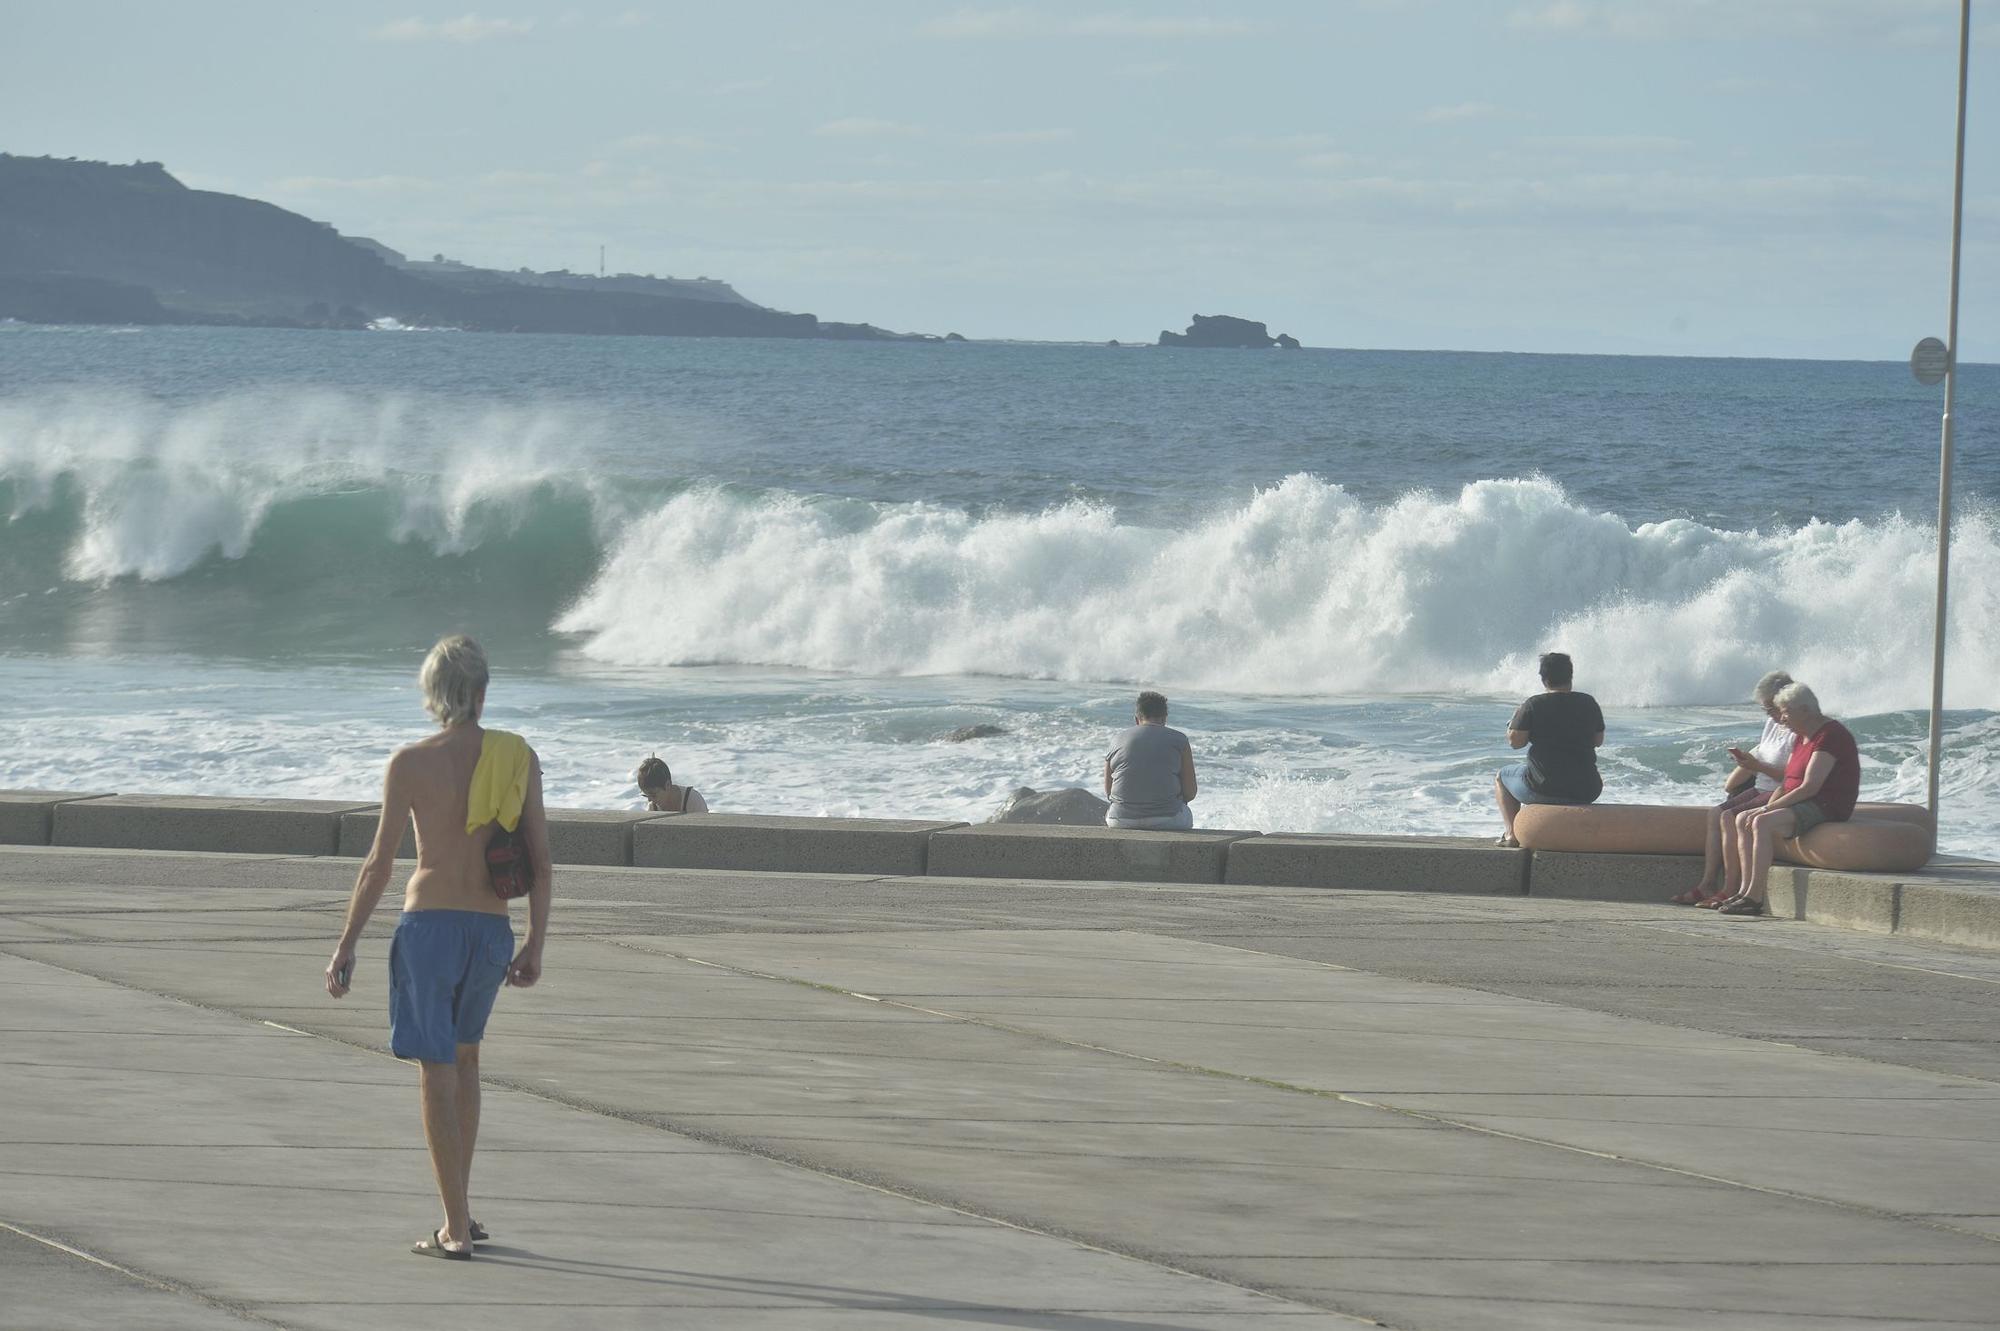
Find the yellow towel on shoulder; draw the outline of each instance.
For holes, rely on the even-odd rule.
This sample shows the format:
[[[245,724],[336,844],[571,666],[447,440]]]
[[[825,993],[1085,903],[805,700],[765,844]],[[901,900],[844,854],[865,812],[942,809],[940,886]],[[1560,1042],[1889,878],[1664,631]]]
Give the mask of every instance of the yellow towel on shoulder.
[[[489,822],[498,821],[504,830],[511,832],[517,828],[523,810],[532,764],[532,751],[522,736],[508,732],[489,729],[484,732],[481,753],[472,778],[468,798],[467,833],[473,833]]]

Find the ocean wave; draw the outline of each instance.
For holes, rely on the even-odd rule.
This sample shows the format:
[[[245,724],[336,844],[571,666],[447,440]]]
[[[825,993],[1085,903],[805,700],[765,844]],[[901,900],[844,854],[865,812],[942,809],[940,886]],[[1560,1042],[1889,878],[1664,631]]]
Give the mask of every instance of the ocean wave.
[[[1535,653],[1560,648],[1577,656],[1580,685],[1619,705],[1739,702],[1752,681],[1776,665],[1814,682],[1833,708],[1859,713],[1919,706],[1927,700],[1935,529],[1895,517],[1763,532],[1721,530],[1684,520],[1636,525],[1580,506],[1548,479],[1494,480],[1371,506],[1320,479],[1298,474],[1178,531],[1122,524],[1108,507],[1076,502],[1032,514],[977,514],[933,505],[863,505],[690,489],[626,526],[589,590],[556,623],[597,659],[629,665],[755,663],[880,675],[981,674],[1084,681],[1129,681],[1256,694],[1518,693],[1532,686]],[[1957,526],[1950,696],[1957,705],[1992,707],[2000,697],[2000,542],[1990,513],[1970,513]]]
[[[1739,702],[1749,682],[1776,665],[1813,682],[1836,710],[1861,715],[1927,703],[1935,527],[1897,517],[1742,531],[1679,520],[1641,524],[1580,504],[1546,478],[1495,479],[1373,503],[1310,474],[1216,501],[1204,517],[1169,529],[1084,500],[1027,512],[845,499],[618,474],[600,458],[621,456],[581,408],[272,388],[179,405],[95,390],[0,400],[0,602],[88,606],[108,584],[144,593],[150,624],[172,621],[183,583],[200,584],[208,625],[224,612],[281,621],[309,600],[346,642],[367,625],[369,598],[395,597],[397,643],[475,600],[509,606],[508,622],[571,636],[587,657],[623,666],[742,664],[879,675],[989,675],[1293,696],[1517,694],[1533,686],[1533,655],[1557,647],[1577,656],[1580,684],[1616,706]],[[2000,705],[2000,524],[1984,506],[1962,516],[1955,538],[1949,699],[1958,707]]]
[[[568,464],[586,427],[562,411],[275,389],[180,405],[100,391],[0,401],[0,568],[39,578],[85,583],[170,580],[219,562],[238,562],[273,573],[311,571],[305,555],[332,555],[347,570],[367,566],[369,551],[412,544],[434,556],[462,556],[491,543],[540,538],[572,550],[580,541],[594,549],[622,520],[633,492]]]

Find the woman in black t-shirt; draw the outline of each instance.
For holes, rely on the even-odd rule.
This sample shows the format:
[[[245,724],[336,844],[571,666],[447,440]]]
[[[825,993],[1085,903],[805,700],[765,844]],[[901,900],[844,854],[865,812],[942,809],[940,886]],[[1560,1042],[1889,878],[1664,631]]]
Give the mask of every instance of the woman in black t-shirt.
[[[1551,652],[1540,657],[1540,676],[1548,691],[1525,700],[1509,722],[1507,736],[1510,748],[1528,748],[1527,761],[1507,766],[1496,777],[1495,792],[1505,829],[1497,844],[1506,847],[1519,846],[1513,827],[1521,806],[1528,804],[1587,804],[1596,801],[1603,787],[1595,759],[1595,749],[1603,744],[1605,725],[1601,710],[1592,695],[1572,691],[1573,665],[1567,654]]]

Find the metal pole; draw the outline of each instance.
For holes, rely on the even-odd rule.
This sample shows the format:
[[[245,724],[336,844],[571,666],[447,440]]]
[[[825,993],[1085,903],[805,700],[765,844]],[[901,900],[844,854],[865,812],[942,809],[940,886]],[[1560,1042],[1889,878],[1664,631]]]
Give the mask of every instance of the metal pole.
[[[1964,174],[1968,60],[1971,0],[1961,0],[1957,121],[1944,404],[1941,432],[1937,586],[1934,625],[1934,654],[1928,759],[1927,803],[1935,827],[1938,815],[1946,632],[1953,455],[1953,412],[1955,393]]]

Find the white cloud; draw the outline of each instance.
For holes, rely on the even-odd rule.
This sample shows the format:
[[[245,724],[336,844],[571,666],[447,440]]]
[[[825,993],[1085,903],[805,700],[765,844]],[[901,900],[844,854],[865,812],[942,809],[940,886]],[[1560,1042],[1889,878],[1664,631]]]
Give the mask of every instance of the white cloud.
[[[1023,7],[999,9],[962,8],[941,18],[927,20],[919,28],[927,36],[951,39],[1066,37],[1096,37],[1154,39],[1195,39],[1246,35],[1251,29],[1250,25],[1239,20],[1192,16],[1184,17],[1154,16],[1124,11],[1087,14],[1054,14]]]
[[[1574,31],[1590,26],[1596,17],[1592,6],[1583,0],[1548,0],[1550,2],[1517,10],[1508,16],[1509,25],[1517,28],[1540,29],[1555,31]]]
[[[1419,122],[1425,124],[1446,124],[1494,118],[1500,114],[1500,108],[1492,104],[1483,102],[1465,102],[1456,104],[1432,107],[1420,114]]]
[[[690,152],[710,152],[719,150],[722,146],[718,141],[700,134],[675,132],[671,133],[641,133],[624,136],[607,145],[606,151],[616,153],[639,153],[666,150],[676,150]]]
[[[1689,140],[1671,136],[1639,135],[1573,135],[1569,136],[1536,136],[1523,139],[1522,144],[1527,148],[1590,153],[1606,153],[1626,155],[1649,153],[1679,153],[1688,151],[1694,146]]]
[[[314,176],[298,176],[283,178],[272,187],[276,192],[286,194],[326,194],[330,193],[385,194],[425,191],[437,188],[436,182],[422,178],[397,175],[380,175],[369,177],[345,178]]]
[[[974,136],[974,142],[999,145],[1038,144],[1066,141],[1076,137],[1076,130],[1067,128],[1054,128],[987,132]]]
[[[1512,28],[1558,34],[1584,34],[1640,40],[1732,40],[1773,38],[1926,45],[1956,40],[1956,0],[1538,0],[1514,9],[1506,20]]]
[[[406,43],[439,40],[460,43],[470,43],[499,38],[525,36],[535,27],[533,19],[490,18],[469,12],[456,18],[433,21],[412,17],[386,23],[372,30],[369,35],[372,39],[385,42]]]
[[[913,137],[923,132],[919,127],[891,120],[859,116],[842,118],[820,124],[811,131],[814,136],[844,138],[874,138]]]
[[[651,26],[654,21],[653,16],[637,9],[627,9],[610,19],[610,26],[622,29],[633,29]]]

